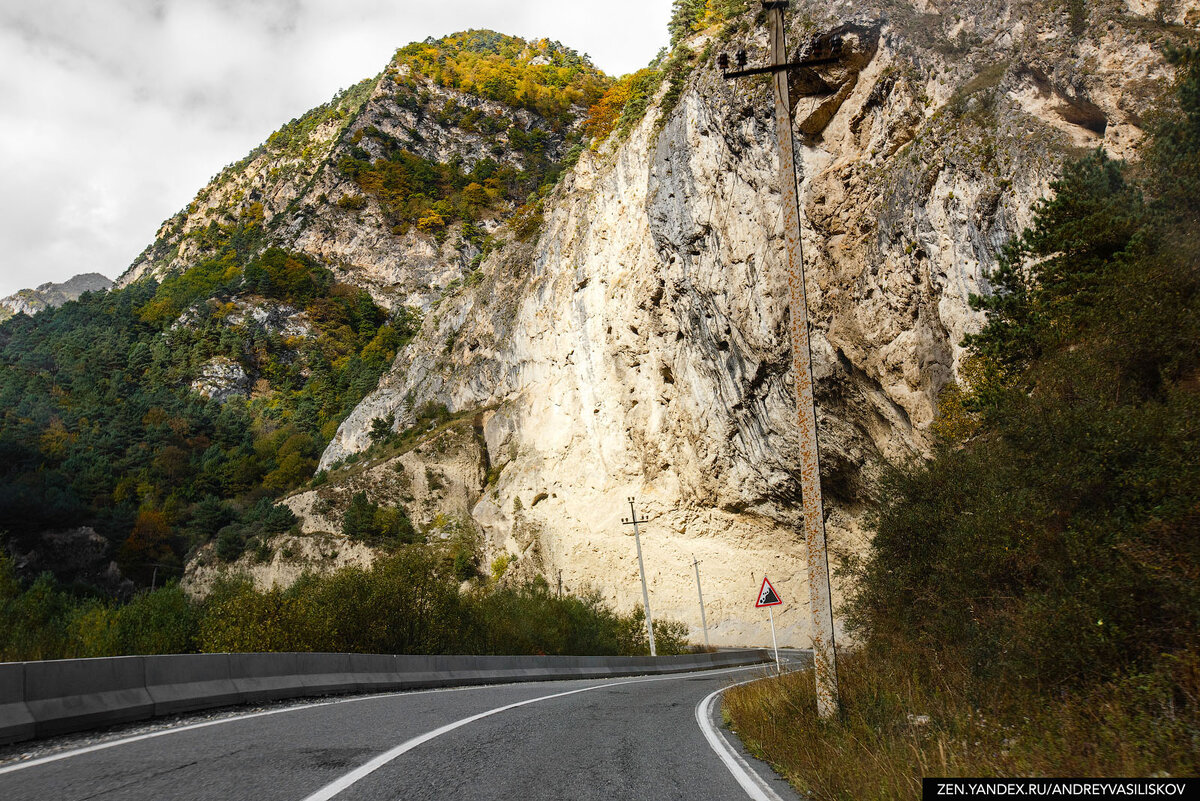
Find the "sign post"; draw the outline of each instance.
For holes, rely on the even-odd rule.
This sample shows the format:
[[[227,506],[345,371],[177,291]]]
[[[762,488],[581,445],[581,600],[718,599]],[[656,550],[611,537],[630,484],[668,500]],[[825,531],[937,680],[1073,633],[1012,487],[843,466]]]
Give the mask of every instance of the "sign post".
[[[771,626],[773,648],[778,674],[782,672],[780,662],[773,616],[773,606],[782,604],[782,600],[765,575],[755,608],[768,607]]]

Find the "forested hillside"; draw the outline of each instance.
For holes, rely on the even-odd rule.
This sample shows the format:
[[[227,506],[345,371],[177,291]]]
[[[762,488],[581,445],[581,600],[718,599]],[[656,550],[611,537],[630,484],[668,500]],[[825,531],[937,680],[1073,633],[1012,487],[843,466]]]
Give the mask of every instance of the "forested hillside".
[[[187,556],[214,539],[219,559],[234,560],[247,549],[261,553],[270,537],[292,527],[296,519],[274,499],[314,478],[318,458],[346,414],[359,402],[421,325],[427,297],[412,305],[373,296],[340,264],[298,249],[295,233],[304,231],[305,193],[339,224],[355,224],[368,201],[378,205],[392,236],[437,248],[454,232],[469,271],[498,238],[514,235],[495,227],[519,209],[515,232],[537,222],[536,202],[559,179],[565,158],[584,135],[579,122],[612,82],[585,58],[555,42],[531,42],[486,31],[473,31],[404,47],[380,77],[366,81],[280,129],[245,159],[227,168],[160,232],[116,290],[0,324],[0,528],[23,576],[47,569],[82,592],[127,593],[131,585],[180,577]],[[370,526],[372,544],[388,548],[419,537],[402,506],[387,506],[387,538]],[[428,146],[424,132],[476,137],[485,149],[474,155]],[[472,107],[431,93],[437,86],[496,102],[498,106]],[[410,114],[416,123],[399,135],[382,130],[394,110]],[[335,196],[310,191],[320,175],[337,187]],[[516,119],[521,109],[537,116]]]
[[[43,532],[90,526],[106,539],[125,576],[148,582],[158,566],[163,578],[178,574],[187,553],[220,533],[230,554],[259,535],[288,528],[293,518],[268,500],[312,477],[317,458],[340,420],[374,384],[416,322],[404,314],[390,318],[362,290],[334,282],[328,271],[304,257],[273,249],[254,253],[255,224],[233,230],[216,257],[159,285],[150,280],[109,294],[93,294],[30,318],[22,315],[0,327],[0,398],[5,406],[0,431],[0,528],[8,533],[10,549],[38,560]],[[232,370],[244,393],[214,399],[219,389],[202,383],[206,366]],[[258,324],[249,309],[268,310],[293,324]],[[63,570],[63,578],[97,580],[95,575],[71,575],[71,564],[39,562],[44,568]],[[85,572],[104,562],[76,565]]]

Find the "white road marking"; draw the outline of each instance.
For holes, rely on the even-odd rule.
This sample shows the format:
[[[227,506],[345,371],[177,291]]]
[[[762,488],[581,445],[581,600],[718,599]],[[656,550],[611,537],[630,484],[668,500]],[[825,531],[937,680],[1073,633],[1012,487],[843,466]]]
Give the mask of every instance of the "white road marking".
[[[438,688],[423,690],[390,692],[361,695],[250,713],[230,715],[219,719],[173,727],[117,739],[49,755],[0,767],[0,775],[35,766],[131,743],[177,733],[256,718],[339,704],[375,700],[380,698],[489,689],[502,685],[471,685],[473,686]]]
[[[218,725],[332,705],[373,700],[386,697],[420,695],[435,693],[458,692],[493,688],[501,685],[477,685],[473,686],[372,694],[292,706],[252,713],[233,715],[219,719],[172,727],[108,741],[11,764],[0,767],[0,775],[6,774],[61,760],[167,735],[200,729]],[[672,678],[690,674],[684,673],[659,678]],[[588,689],[615,685],[603,684]],[[728,672],[723,670],[712,673]]]
[[[618,686],[635,682],[631,681],[620,681],[543,696],[499,707],[458,720],[406,741],[374,758],[353,771],[328,784],[316,792],[306,797],[303,801],[327,801],[394,759],[419,746],[446,733],[484,718],[519,707],[534,703],[599,689]]]
[[[215,720],[164,729],[105,742],[0,767],[0,775],[39,765],[135,742],[175,733],[204,728],[221,724],[347,702],[366,700],[401,693],[389,693],[292,706],[285,708],[231,716]]]
[[[752,801],[783,801],[747,762],[736,748],[730,744],[721,732],[713,725],[711,708],[718,697],[727,689],[749,683],[759,679],[750,679],[713,692],[699,702],[695,710],[696,721],[709,744]]]
[[[719,670],[695,671],[656,677],[609,682],[579,689],[537,697],[499,707],[452,722],[419,736],[412,738],[385,752],[306,797],[302,801],[328,801],[354,784],[403,754],[444,734],[474,722],[518,707],[571,695],[629,684],[671,680],[695,675],[699,673],[710,675],[761,668],[758,664],[749,666]],[[783,801],[775,797],[767,801]]]

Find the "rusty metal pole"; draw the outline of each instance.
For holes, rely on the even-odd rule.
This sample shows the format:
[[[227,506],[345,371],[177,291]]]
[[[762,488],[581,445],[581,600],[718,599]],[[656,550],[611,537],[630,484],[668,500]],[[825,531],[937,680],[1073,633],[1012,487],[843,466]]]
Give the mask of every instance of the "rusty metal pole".
[[[802,505],[805,527],[812,622],[812,637],[818,709],[820,717],[834,716],[838,707],[837,671],[829,573],[820,478],[820,469],[804,274],[788,76],[786,68],[773,71],[773,88],[779,157],[779,177],[785,229],[793,366],[800,435]],[[787,2],[764,2],[768,11],[772,65],[787,65],[784,14]]]

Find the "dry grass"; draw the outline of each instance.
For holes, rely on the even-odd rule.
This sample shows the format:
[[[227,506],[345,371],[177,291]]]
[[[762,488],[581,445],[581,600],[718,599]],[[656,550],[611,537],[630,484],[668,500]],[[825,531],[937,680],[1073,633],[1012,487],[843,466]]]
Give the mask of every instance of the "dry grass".
[[[798,790],[816,799],[871,799],[920,798],[922,777],[1037,776],[1104,776],[1197,775],[1200,769],[1200,656],[1167,657],[1157,671],[1097,687],[1087,692],[1044,694],[1014,687],[995,692],[990,699],[971,699],[962,671],[944,666],[936,673],[909,674],[891,664],[857,654],[842,658],[840,679],[843,707],[840,717],[828,722],[817,719],[811,672],[798,672],[730,689],[725,695],[725,717],[753,753],[774,765]]]

